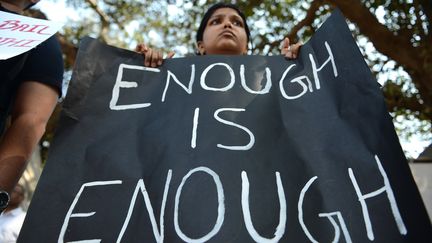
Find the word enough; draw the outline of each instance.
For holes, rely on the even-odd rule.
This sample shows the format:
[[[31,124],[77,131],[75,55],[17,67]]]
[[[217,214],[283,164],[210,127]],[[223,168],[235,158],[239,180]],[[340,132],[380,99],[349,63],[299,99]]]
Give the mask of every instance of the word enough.
[[[313,75],[314,83],[308,76],[303,75],[293,78],[290,82],[298,85],[301,87],[301,91],[294,95],[290,95],[286,92],[284,84],[286,81],[286,76],[297,64],[292,64],[287,67],[283,73],[279,81],[279,87],[281,95],[288,100],[298,99],[308,92],[313,92],[313,82],[317,91],[321,88],[320,80],[318,74],[326,65],[330,63],[333,71],[334,77],[338,77],[338,72],[332,51],[329,44],[326,41],[324,44],[329,56],[319,68],[313,55],[309,54],[310,61]],[[225,92],[231,89],[235,83],[235,78],[234,71],[227,63],[214,63],[205,68],[200,77],[200,85],[202,89],[210,91]],[[120,64],[114,86],[112,90],[112,97],[109,106],[111,110],[122,110],[135,109],[149,107],[151,103],[145,103],[127,104],[119,105],[118,101],[121,89],[134,88],[138,87],[138,83],[134,81],[127,81],[123,80],[124,70],[141,70],[147,72],[159,73],[161,69],[132,65]],[[206,79],[208,72],[218,66],[225,67],[230,77],[230,79],[227,85],[223,87],[211,87],[207,84]],[[186,87],[169,69],[167,72],[166,84],[161,98],[161,102],[165,102],[166,96],[171,80],[172,80],[190,95],[193,91],[193,85],[195,81],[195,67],[194,63],[191,67],[191,73],[189,83]],[[253,90],[247,86],[245,76],[245,68],[243,64],[240,67],[240,73],[241,85],[248,93],[255,94],[267,94],[272,86],[271,71],[267,66],[265,69],[267,82],[264,88],[258,91]]]
[[[220,231],[224,221],[226,204],[224,200],[225,196],[222,182],[217,173],[207,167],[198,167],[189,171],[183,178],[177,189],[174,202],[174,225],[176,234],[185,242],[205,242],[209,240],[213,237]],[[192,238],[186,235],[182,230],[179,224],[179,204],[183,188],[185,184],[192,175],[199,172],[203,172],[211,176],[215,184],[217,191],[217,200],[218,204],[217,211],[218,216],[212,230],[200,238]],[[384,185],[380,188],[369,193],[363,194],[352,169],[348,167],[348,173],[362,209],[363,218],[368,239],[373,241],[375,237],[366,200],[385,193],[394,218],[395,223],[401,235],[407,235],[407,230],[405,224],[401,216],[390,184],[386,173],[383,168],[378,156],[375,155],[375,161],[383,180]],[[287,203],[281,177],[279,172],[275,172],[277,191],[280,205],[279,222],[273,238],[266,238],[260,235],[254,226],[249,206],[249,181],[247,172],[241,171],[241,177],[242,181],[241,202],[244,223],[247,230],[252,239],[256,242],[278,242],[283,236],[286,230],[287,214]],[[134,191],[127,214],[117,238],[116,242],[120,243],[128,227],[139,193],[143,196],[147,211],[150,219],[155,240],[155,242],[162,243],[164,240],[164,214],[166,206],[168,193],[172,176],[172,170],[168,170],[164,190],[160,213],[159,227],[158,227],[150,196],[147,190],[143,179],[139,179]],[[94,216],[96,212],[82,213],[74,213],[74,209],[86,188],[102,186],[109,186],[122,184],[122,180],[113,180],[109,181],[97,181],[84,183],[75,197],[65,217],[58,239],[58,243],[63,243],[68,227],[69,221],[74,217],[82,218]],[[345,242],[352,243],[351,236],[340,211],[333,212],[324,212],[317,215],[322,218],[327,218],[334,228],[334,238],[333,242],[339,242],[342,232]],[[315,243],[319,242],[313,236],[309,230],[303,218],[303,205],[306,193],[318,177],[314,176],[305,184],[300,192],[297,204],[298,216],[298,221],[304,233],[310,241]],[[91,239],[78,242],[101,242],[101,239]]]

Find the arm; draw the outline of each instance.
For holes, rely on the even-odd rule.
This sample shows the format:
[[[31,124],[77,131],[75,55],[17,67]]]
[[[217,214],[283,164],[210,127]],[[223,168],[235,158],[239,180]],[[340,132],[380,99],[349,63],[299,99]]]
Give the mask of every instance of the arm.
[[[12,112],[12,120],[11,125],[7,130],[3,138],[0,142],[0,187],[10,193],[20,178],[35,147],[45,131],[46,125],[57,103],[58,93],[55,88],[38,82],[26,81],[21,85],[17,93],[14,106]]]

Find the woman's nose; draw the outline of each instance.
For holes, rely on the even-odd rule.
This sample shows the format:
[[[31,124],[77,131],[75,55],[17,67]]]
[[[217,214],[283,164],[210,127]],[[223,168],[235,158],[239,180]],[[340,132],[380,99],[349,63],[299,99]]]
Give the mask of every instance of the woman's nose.
[[[229,28],[227,27],[232,28],[232,24],[229,20],[225,20],[224,23],[224,28]]]

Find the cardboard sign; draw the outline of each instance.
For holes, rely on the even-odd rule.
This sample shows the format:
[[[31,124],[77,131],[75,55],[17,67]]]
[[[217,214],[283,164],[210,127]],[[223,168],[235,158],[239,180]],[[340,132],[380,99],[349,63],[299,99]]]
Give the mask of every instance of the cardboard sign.
[[[28,51],[41,43],[56,33],[64,24],[38,19],[23,16],[0,11],[0,60],[4,60],[21,54]]]
[[[31,242],[36,239],[41,242],[370,242],[420,242],[430,236],[431,225],[396,136],[380,90],[363,59],[340,12],[336,11],[301,50],[297,60],[287,60],[280,56],[200,56],[167,60],[160,68],[143,67],[143,57],[136,53],[111,47],[89,38],[82,42],[60,125],[47,163],[35,194],[20,237],[20,242]]]

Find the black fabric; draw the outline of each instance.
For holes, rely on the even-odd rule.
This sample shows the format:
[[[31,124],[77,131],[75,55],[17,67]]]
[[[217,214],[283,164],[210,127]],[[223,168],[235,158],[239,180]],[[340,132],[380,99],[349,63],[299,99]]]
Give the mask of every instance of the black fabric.
[[[59,42],[55,36],[48,39],[41,44],[32,50],[30,52],[26,62],[25,63],[22,72],[18,75],[17,80],[22,82],[25,81],[36,81],[52,86],[56,88],[60,97],[62,93],[62,89],[63,71],[64,70],[63,63],[62,54]]]
[[[0,61],[0,72],[2,75],[0,82],[0,134],[4,128],[4,122],[8,115],[17,91],[21,83],[27,81],[35,81],[55,87],[61,97],[62,89],[63,70],[64,71],[61,49],[57,37],[53,36],[30,51],[9,59]],[[3,8],[0,4],[0,11],[15,13]]]
[[[355,43],[340,10],[335,12],[302,48],[297,59],[288,61],[282,56],[210,55],[168,59],[157,69],[143,68],[143,56],[138,53],[105,45],[94,39],[86,38],[81,41],[69,90],[48,159],[29,208],[18,242],[168,242],[248,243],[253,242],[356,242],[393,243],[424,242],[430,237],[431,225],[393,127],[381,91]],[[225,146],[240,146],[242,150],[231,148]],[[251,91],[268,91],[258,94]]]
[[[6,121],[11,108],[12,102],[14,99],[17,87],[19,86],[20,82],[15,82],[16,77],[18,76],[22,69],[28,57],[28,53],[23,53],[25,54],[20,55],[10,68],[9,71],[5,71],[5,75],[2,79],[3,82],[0,89],[0,134],[3,133]]]

